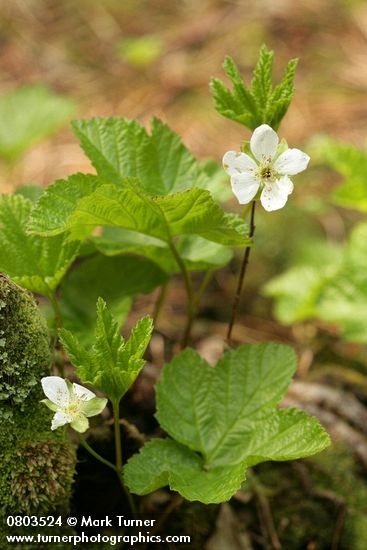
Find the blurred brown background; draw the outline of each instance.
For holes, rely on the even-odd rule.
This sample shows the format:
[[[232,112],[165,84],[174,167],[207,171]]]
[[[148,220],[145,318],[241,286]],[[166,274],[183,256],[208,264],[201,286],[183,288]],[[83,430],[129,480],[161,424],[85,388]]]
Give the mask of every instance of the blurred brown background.
[[[0,94],[4,93],[24,83],[42,83],[77,100],[77,117],[117,114],[146,121],[154,114],[164,119],[183,136],[185,142],[199,157],[211,156],[219,160],[225,150],[236,147],[247,135],[244,128],[220,117],[213,109],[208,84],[210,76],[223,76],[221,65],[226,54],[231,54],[249,79],[262,42],[276,51],[275,75],[280,76],[287,60],[298,55],[301,59],[297,73],[295,99],[280,132],[290,143],[298,146],[316,132],[325,132],[359,143],[365,140],[367,71],[367,2],[355,0],[258,0],[254,1],[192,0],[1,0],[0,5]],[[91,169],[67,125],[64,130],[28,151],[21,166],[11,173],[0,171],[3,189],[31,181],[45,184],[78,170],[84,171]]]

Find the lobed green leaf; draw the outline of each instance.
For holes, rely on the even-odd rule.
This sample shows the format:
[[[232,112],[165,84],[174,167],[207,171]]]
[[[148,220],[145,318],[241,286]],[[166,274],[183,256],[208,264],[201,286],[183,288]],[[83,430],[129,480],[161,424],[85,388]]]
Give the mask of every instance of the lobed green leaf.
[[[208,181],[206,174],[199,166],[194,157],[182,142],[180,137],[156,117],[151,121],[151,135],[149,135],[143,126],[137,121],[114,117],[112,118],[98,118],[74,121],[73,126],[74,131],[78,138],[84,151],[101,177],[112,183],[122,182],[126,176],[137,178],[139,182],[139,190],[151,195],[165,195],[186,190],[196,186],[205,186]]]
[[[90,174],[77,173],[69,177],[65,180],[58,180],[53,184],[47,187],[43,194],[40,197],[30,217],[28,225],[28,232],[45,236],[53,236],[64,232],[69,219],[79,202],[82,198],[88,196],[104,183],[100,178]]]
[[[37,293],[49,296],[54,292],[76,257],[79,249],[79,244],[75,242],[67,242],[67,235],[62,235],[50,238],[38,236],[31,236],[26,233],[26,228],[31,215],[33,206],[31,201],[20,194],[2,195],[0,199],[0,269],[21,286]]]
[[[70,230],[73,239],[82,239],[92,232],[96,226],[103,226],[118,227],[141,233],[168,243],[175,237],[183,235],[197,235],[205,239],[221,244],[232,246],[243,246],[249,243],[246,225],[239,218],[232,215],[226,215],[222,209],[216,204],[207,190],[194,188],[188,191],[164,197],[150,197],[138,193],[131,189],[125,189],[119,192],[114,185],[103,185],[89,196],[79,201],[78,205],[64,229]]]
[[[292,348],[278,344],[241,345],[237,350],[226,353],[214,369],[194,351],[188,349],[176,356],[171,363],[165,366],[156,388],[157,398],[157,420],[172,439],[164,440],[154,440],[129,460],[125,468],[125,481],[131,491],[143,494],[168,484],[189,500],[199,500],[206,503],[228,500],[241,485],[248,467],[267,460],[287,460],[308,456],[321,451],[329,444],[329,438],[316,419],[300,411],[291,409],[279,410],[277,405],[285,393],[296,368],[296,358]]]

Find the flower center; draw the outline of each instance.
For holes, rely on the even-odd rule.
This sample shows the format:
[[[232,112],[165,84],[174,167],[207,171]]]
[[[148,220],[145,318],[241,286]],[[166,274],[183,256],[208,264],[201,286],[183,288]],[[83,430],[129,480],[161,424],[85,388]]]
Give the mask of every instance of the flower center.
[[[265,166],[260,170],[260,174],[261,178],[266,180],[270,180],[272,179],[274,175],[273,171],[270,166]]]
[[[77,415],[80,411],[81,408],[79,403],[76,401],[69,403],[66,412],[72,416],[73,416]]]

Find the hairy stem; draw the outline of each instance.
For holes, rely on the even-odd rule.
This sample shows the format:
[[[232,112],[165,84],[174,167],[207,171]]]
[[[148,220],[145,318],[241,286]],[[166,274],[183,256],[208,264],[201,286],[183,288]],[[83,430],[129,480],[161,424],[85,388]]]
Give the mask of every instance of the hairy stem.
[[[245,249],[245,251],[241,267],[238,283],[234,300],[232,310],[230,321],[228,326],[227,335],[227,343],[231,345],[231,339],[233,327],[236,319],[238,308],[239,303],[243,287],[245,277],[251,249],[251,245],[248,245]],[[252,240],[255,230],[255,226],[254,221],[256,201],[252,201],[251,214],[249,232],[249,236]]]
[[[130,509],[133,515],[133,516],[137,516],[137,512],[134,500],[131,494],[123,482],[122,473],[123,466],[122,453],[122,447],[120,426],[119,405],[119,401],[112,401],[114,425],[115,444],[116,464],[115,470],[119,479],[122,488],[125,494],[129,504]]]

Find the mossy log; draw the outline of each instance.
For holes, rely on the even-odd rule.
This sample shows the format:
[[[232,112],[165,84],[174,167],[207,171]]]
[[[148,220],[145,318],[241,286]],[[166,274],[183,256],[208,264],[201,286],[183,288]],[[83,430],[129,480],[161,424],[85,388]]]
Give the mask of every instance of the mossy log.
[[[76,461],[75,449],[68,439],[65,431],[50,432],[50,415],[40,402],[42,398],[41,378],[50,374],[51,360],[48,329],[32,295],[16,285],[4,275],[0,274],[0,462],[1,466],[0,479],[0,519],[2,524],[6,516],[17,514],[45,515],[65,513],[68,509]],[[3,526],[0,530],[7,531]]]

